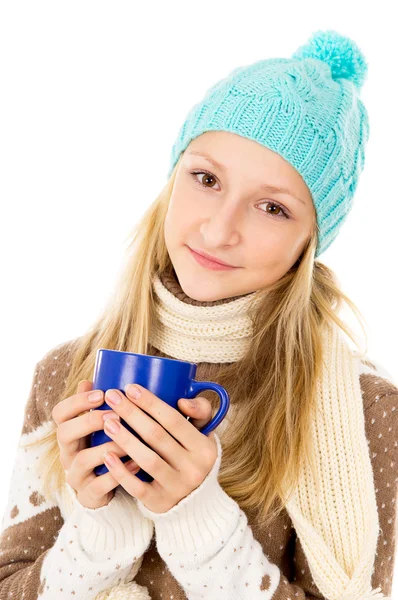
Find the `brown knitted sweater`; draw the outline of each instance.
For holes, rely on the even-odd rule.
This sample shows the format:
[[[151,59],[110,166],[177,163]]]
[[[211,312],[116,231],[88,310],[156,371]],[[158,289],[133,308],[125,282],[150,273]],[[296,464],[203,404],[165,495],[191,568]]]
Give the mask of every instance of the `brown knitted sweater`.
[[[398,482],[398,420],[389,418],[398,408],[398,388],[385,371],[370,360],[361,361],[362,370],[359,375],[364,407],[366,432],[373,469],[380,525],[377,552],[372,579],[372,588],[380,587],[385,595],[391,595],[395,553],[396,505]],[[41,491],[27,484],[32,515],[27,514],[24,520],[19,519],[17,476],[15,470],[10,484],[7,509],[4,516],[0,541],[0,600],[11,599],[37,600],[45,591],[45,598],[64,598],[62,588],[49,590],[41,573],[43,561],[53,546],[64,523],[59,507],[39,509],[46,503]],[[301,545],[288,514],[285,510],[273,525],[265,529],[259,527],[254,513],[245,511],[255,539],[260,543],[265,554],[281,571],[280,582],[272,600],[324,599],[314,583]],[[36,364],[29,396],[26,404],[20,441],[44,424],[52,421],[52,407],[61,399],[76,340],[71,340],[52,349]],[[155,534],[144,555],[141,567],[134,580],[147,588],[153,600],[186,600],[186,595],[157,551]],[[185,294],[173,273],[162,274],[162,282],[180,300],[197,305],[208,304],[191,299]],[[217,381],[218,363],[198,363],[196,379],[200,381]],[[147,354],[159,356],[169,356],[150,345]],[[214,402],[211,392],[202,392],[203,396]],[[223,299],[209,304],[222,303]]]

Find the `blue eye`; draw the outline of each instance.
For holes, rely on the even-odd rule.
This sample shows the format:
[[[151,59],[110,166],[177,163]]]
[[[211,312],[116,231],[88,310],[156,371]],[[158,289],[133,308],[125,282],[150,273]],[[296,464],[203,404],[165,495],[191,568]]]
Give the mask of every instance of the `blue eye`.
[[[262,212],[275,218],[284,218],[288,219],[290,218],[286,212],[281,205],[273,201],[261,202],[260,205],[265,204],[269,204],[272,206],[279,208],[282,214],[274,214],[270,213],[263,209]],[[205,171],[194,171],[190,173],[194,180],[194,182],[204,188],[213,189],[213,186],[209,186],[202,183],[196,176],[199,175],[205,175],[209,178],[216,180],[215,176],[209,172]]]

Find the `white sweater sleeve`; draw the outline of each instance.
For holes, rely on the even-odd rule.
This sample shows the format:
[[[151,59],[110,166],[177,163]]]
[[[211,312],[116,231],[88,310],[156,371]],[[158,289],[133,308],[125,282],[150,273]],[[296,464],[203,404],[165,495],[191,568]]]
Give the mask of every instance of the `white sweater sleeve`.
[[[165,513],[156,513],[147,509],[141,501],[137,499],[137,504],[143,515],[154,521],[158,551],[172,573],[183,588],[189,600],[198,600],[202,598],[216,598],[220,600],[266,600],[272,598],[280,582],[281,574],[279,568],[266,557],[259,542],[254,538],[246,516],[237,503],[223,490],[218,481],[222,451],[219,436],[215,433],[218,451],[218,455],[212,469],[200,486]]]
[[[153,522],[142,515],[136,504],[136,500],[126,493],[122,487],[116,488],[114,497],[106,506],[95,509],[86,508],[79,503],[73,489],[66,484],[74,503],[74,509],[63,525],[53,547],[44,559],[40,578],[46,582],[40,600],[52,600],[60,594],[72,595],[77,600],[90,600],[95,598],[97,594],[121,582],[133,580],[141,565],[143,555],[150,543],[153,532]]]
[[[132,581],[140,568],[143,556],[150,543],[154,530],[153,522],[142,515],[137,506],[136,500],[120,486],[116,488],[114,497],[106,506],[96,509],[89,509],[80,504],[73,489],[66,483],[66,495],[56,491],[53,498],[48,498],[44,493],[36,465],[43,448],[24,448],[22,443],[36,439],[45,433],[49,426],[48,422],[30,433],[22,435],[17,450],[5,511],[3,517],[0,544],[0,600],[11,598],[50,600],[66,597],[78,600],[94,600],[97,594],[125,581]],[[147,588],[133,584],[137,589],[137,598],[148,599]]]

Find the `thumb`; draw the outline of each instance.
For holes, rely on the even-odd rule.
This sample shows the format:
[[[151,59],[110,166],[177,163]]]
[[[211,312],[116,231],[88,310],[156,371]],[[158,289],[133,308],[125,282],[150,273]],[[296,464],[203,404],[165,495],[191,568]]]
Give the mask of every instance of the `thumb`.
[[[201,429],[212,420],[212,407],[209,401],[203,397],[198,396],[193,399],[189,399],[183,398],[178,401],[178,408],[186,416],[190,417],[190,421],[196,428]]]

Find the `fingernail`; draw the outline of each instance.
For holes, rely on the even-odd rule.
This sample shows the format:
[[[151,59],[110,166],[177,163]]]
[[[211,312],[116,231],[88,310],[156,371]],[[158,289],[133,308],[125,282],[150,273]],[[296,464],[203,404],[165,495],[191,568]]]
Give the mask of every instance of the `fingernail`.
[[[117,405],[121,403],[121,398],[119,394],[116,390],[108,390],[106,393],[106,399],[108,399],[111,404],[113,404]]]
[[[103,395],[103,392],[101,391],[97,391],[90,394],[89,394],[88,398],[89,402],[93,402],[93,403],[97,402],[102,399]]]
[[[105,429],[109,430],[110,432],[115,434],[119,431],[120,427],[120,424],[114,419],[109,419],[105,421]]]
[[[103,420],[105,421],[109,419],[115,419],[120,420],[120,416],[113,412],[103,413]]]
[[[130,461],[125,463],[126,468],[130,471],[136,470],[138,466],[136,462],[134,461]]]
[[[141,390],[135,386],[131,384],[130,384],[126,386],[125,390],[128,395],[135,399],[138,399],[142,394]]]
[[[116,460],[114,456],[108,452],[106,452],[103,456],[104,462],[110,464],[108,465],[113,466],[116,464]]]

